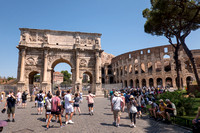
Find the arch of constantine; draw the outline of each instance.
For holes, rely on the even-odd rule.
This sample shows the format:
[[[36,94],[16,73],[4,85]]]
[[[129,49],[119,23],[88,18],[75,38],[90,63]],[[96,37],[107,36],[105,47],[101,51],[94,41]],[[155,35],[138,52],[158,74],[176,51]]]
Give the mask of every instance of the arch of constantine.
[[[71,67],[72,77],[73,93],[77,89],[82,90],[82,82],[83,74],[86,73],[90,76],[91,80],[91,86],[92,92],[97,94],[101,94],[101,54],[104,50],[101,50],[101,34],[97,33],[70,32],[66,31],[43,30],[37,29],[20,28],[21,33],[19,45],[16,47],[19,49],[18,72],[18,90],[22,91],[26,90],[30,91],[29,86],[33,81],[33,76],[36,74],[40,74],[40,87],[45,91],[52,91],[52,79],[54,67],[59,63],[68,63]]]
[[[164,87],[168,86],[171,87],[176,88],[176,77],[175,62],[173,58],[174,53],[173,47],[170,45],[166,45],[164,46],[155,47],[151,48],[143,49],[122,54],[113,58],[110,64],[105,64],[102,68],[102,82],[103,84],[114,83],[122,83],[123,87],[144,87],[142,86],[150,87],[154,86],[155,87],[160,87],[160,86]],[[182,87],[187,86],[187,84],[195,79],[190,61],[189,60],[183,49],[180,49],[179,55],[179,59],[181,68],[180,72],[181,84]],[[199,75],[200,75],[200,50],[192,50],[193,55],[195,59]]]

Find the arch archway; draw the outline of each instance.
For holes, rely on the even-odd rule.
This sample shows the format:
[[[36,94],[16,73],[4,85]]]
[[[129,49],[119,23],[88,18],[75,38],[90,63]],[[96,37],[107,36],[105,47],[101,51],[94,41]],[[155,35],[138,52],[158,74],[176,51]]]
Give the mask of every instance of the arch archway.
[[[144,79],[142,79],[142,87],[146,86],[146,80]]]
[[[51,75],[52,92],[54,95],[57,89],[57,86],[59,86],[61,90],[63,90],[72,89],[75,83],[76,82],[73,82],[74,77],[73,79],[74,73],[72,71],[72,65],[68,60],[63,59],[59,59],[55,60],[52,64]],[[73,92],[75,91],[73,90],[72,90]]]
[[[163,86],[163,82],[161,78],[157,78],[157,87],[159,87],[159,88]]]
[[[140,87],[139,82],[138,78],[137,80],[136,78],[135,83],[136,87],[139,88]]]
[[[168,77],[166,79],[166,86],[170,87],[174,87],[173,86],[172,78]]]
[[[41,76],[39,72],[37,71],[33,71],[31,72],[30,72],[28,76],[29,82],[29,89],[27,90],[31,95],[35,95],[33,93],[34,86],[35,86],[37,90],[35,91],[40,90],[41,86],[40,87],[41,81]]]
[[[89,89],[91,91],[94,91],[92,90],[93,88],[93,77],[91,73],[87,71],[83,73],[82,78],[82,91],[84,95],[88,94]]]
[[[149,81],[149,87],[153,87],[154,86],[154,82],[153,78],[150,78]]]
[[[130,87],[133,88],[133,81],[132,78],[129,82]]]

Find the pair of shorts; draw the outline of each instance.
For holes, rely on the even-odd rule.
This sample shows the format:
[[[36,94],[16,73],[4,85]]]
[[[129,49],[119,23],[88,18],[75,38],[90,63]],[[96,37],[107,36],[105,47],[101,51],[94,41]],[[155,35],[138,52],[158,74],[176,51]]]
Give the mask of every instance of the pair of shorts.
[[[66,114],[70,114],[74,112],[74,111],[73,107],[69,107],[71,108],[66,108]]]
[[[92,102],[91,104],[88,104],[88,107],[93,107],[94,106]]]
[[[79,104],[74,104],[74,107],[79,107]]]
[[[22,99],[22,103],[27,103],[25,102],[27,101]]]
[[[46,114],[49,115],[47,114],[51,114],[51,110],[46,110]]]
[[[119,110],[113,110],[113,114],[115,118],[122,116],[121,115],[121,111]]]
[[[38,102],[38,108],[43,108],[43,103]]]
[[[7,108],[7,114],[14,114],[15,112],[15,107],[10,107],[12,108]]]
[[[20,102],[22,100],[19,98],[17,98],[17,101]]]
[[[141,111],[141,106],[137,106],[137,111]]]
[[[51,114],[54,115],[60,115],[61,113],[62,112],[56,111],[57,112],[51,111]]]

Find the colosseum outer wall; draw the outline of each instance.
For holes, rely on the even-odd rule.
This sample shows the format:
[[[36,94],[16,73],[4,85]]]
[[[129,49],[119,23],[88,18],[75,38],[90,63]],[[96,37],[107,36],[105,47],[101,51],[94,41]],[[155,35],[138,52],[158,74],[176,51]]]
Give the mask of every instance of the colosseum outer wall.
[[[112,72],[114,79],[114,83],[122,83],[124,88],[125,87],[144,87],[142,86],[150,87],[154,86],[155,87],[167,87],[165,86],[176,88],[176,76],[177,78],[175,67],[175,62],[173,58],[173,47],[170,45],[165,45],[163,46],[143,49],[126,53],[120,55],[113,58],[111,64],[112,68]],[[187,56],[184,52],[182,48],[179,53],[179,59],[181,67],[180,75],[181,79],[181,86],[183,87],[188,86],[186,85],[196,79],[193,73],[190,61],[189,61]],[[192,50],[192,52],[196,61],[196,63],[199,75],[200,75],[200,50]]]

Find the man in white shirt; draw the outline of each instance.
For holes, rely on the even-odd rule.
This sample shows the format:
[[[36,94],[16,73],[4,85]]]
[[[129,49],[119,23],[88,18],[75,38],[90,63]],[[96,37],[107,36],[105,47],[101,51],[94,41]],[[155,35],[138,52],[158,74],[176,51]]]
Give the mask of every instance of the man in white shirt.
[[[66,116],[65,115],[66,120],[66,124],[69,124],[67,123],[72,124],[74,123],[72,120],[74,109],[73,110],[73,105],[72,105],[74,101],[73,101],[71,97],[70,90],[67,90],[67,94],[64,96],[65,102]],[[69,122],[68,119],[68,113],[70,115]]]
[[[114,119],[113,125],[116,125],[114,126],[119,127],[120,118],[121,114],[121,110],[123,105],[123,101],[121,97],[120,97],[118,92],[117,91],[114,93],[114,97],[112,98],[112,102],[111,106],[112,104],[111,110],[113,111]]]
[[[18,89],[17,98],[17,105],[20,105],[21,104],[21,100],[22,94]]]

